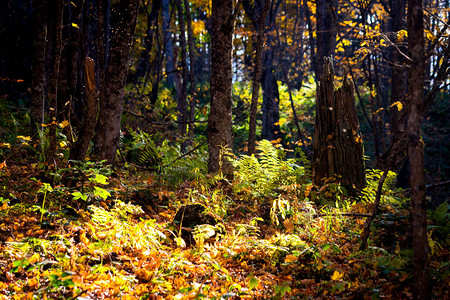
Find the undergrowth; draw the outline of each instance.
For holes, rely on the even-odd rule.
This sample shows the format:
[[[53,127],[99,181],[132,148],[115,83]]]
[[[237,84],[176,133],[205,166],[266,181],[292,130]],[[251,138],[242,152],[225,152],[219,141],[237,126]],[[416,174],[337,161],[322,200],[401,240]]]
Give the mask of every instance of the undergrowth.
[[[234,182],[206,176],[205,147],[201,147],[184,156],[176,144],[154,142],[157,138],[138,131],[131,134],[132,138],[122,145],[122,168],[113,169],[91,162],[67,162],[66,167],[53,171],[53,182],[44,182],[38,176],[41,170],[29,166],[6,164],[0,169],[1,189],[0,208],[0,299],[203,299],[298,299],[411,297],[412,265],[412,245],[408,236],[408,199],[403,191],[394,188],[395,174],[390,173],[383,191],[380,214],[375,220],[367,250],[359,251],[360,236],[365,218],[371,212],[380,170],[367,171],[368,185],[359,197],[349,196],[340,184],[330,183],[321,188],[313,185],[306,167],[296,159],[286,159],[283,150],[266,141],[261,141],[256,155],[231,158],[236,170]],[[445,204],[430,212],[429,241],[433,295],[437,298],[448,294],[449,205]],[[188,204],[202,204],[207,212],[217,220],[217,225],[201,224],[191,229],[194,243],[187,247],[178,242],[180,238],[172,223],[178,209]]]

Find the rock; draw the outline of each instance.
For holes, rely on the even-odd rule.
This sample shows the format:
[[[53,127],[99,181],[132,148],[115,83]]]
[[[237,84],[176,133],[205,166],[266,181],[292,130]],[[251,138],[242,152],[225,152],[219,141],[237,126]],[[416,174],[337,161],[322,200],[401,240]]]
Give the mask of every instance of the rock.
[[[217,221],[214,217],[206,213],[205,212],[205,207],[200,204],[192,204],[181,207],[176,214],[173,220],[174,225],[176,230],[177,235],[180,231],[180,223],[181,225],[181,238],[183,238],[187,246],[195,243],[192,232],[195,226],[203,224],[216,225]]]

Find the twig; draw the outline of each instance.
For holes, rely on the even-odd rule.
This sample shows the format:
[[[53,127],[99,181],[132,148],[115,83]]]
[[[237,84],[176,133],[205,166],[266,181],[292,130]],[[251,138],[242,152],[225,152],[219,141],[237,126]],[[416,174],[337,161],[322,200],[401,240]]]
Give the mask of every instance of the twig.
[[[313,217],[315,218],[327,216],[339,216],[356,217],[370,217],[372,216],[367,214],[353,213],[343,213],[341,214],[314,214]]]
[[[361,237],[362,242],[361,240],[360,250],[364,250],[367,246],[367,242],[370,232],[370,228],[371,224],[375,218],[378,213],[382,189],[384,182],[388,174],[389,170],[390,169],[385,169],[378,183],[378,185],[374,204],[374,208],[372,214],[366,221],[364,225],[364,229],[362,234]]]

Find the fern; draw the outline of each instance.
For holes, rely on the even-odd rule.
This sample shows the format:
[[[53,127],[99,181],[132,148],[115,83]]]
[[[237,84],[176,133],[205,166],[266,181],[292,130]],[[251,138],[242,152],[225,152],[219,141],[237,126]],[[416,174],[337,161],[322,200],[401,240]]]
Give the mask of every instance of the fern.
[[[245,192],[257,197],[268,196],[275,196],[279,190],[298,181],[305,173],[304,167],[301,167],[296,164],[294,159],[286,159],[282,149],[276,149],[268,140],[262,140],[257,147],[259,154],[257,158],[255,155],[244,155],[239,159],[231,159],[232,163],[235,168],[235,177],[237,181],[235,188],[237,192]]]

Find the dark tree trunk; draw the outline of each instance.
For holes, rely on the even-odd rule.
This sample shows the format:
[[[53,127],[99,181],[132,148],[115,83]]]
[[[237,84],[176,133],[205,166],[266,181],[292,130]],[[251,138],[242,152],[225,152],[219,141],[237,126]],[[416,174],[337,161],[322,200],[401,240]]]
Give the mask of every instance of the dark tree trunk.
[[[97,142],[96,148],[100,159],[106,159],[110,164],[114,164],[120,135],[120,125],[123,108],[123,102],[124,88],[128,67],[129,54],[131,47],[136,23],[139,0],[120,0],[118,15],[118,22],[115,28],[111,43],[111,47],[108,64],[105,76],[105,97],[100,99],[100,110],[97,129],[96,128]]]
[[[223,0],[221,1],[213,1],[212,6],[212,14],[211,19],[212,23],[211,36],[211,66],[210,89],[211,97],[209,118],[208,119],[208,147],[209,151],[208,168],[209,173],[217,173],[221,171],[224,176],[233,177],[233,170],[231,162],[220,154],[224,147],[232,148],[232,48],[234,25],[233,0]]]
[[[272,140],[280,139],[281,135],[279,124],[279,94],[277,80],[274,70],[274,55],[273,34],[268,34],[267,41],[267,47],[264,54],[264,59],[262,77],[263,102],[262,105],[262,130],[261,134],[263,139]],[[271,8],[269,14],[267,27],[269,32],[273,33],[276,20],[276,15],[281,1],[277,1]]]
[[[264,42],[264,35],[266,20],[272,4],[272,0],[264,0],[264,4],[258,11],[256,8],[256,4],[252,9],[249,1],[244,1],[244,7],[247,13],[253,21],[255,25],[255,31],[257,31],[257,36],[255,50],[255,57],[253,78],[252,87],[252,94],[250,111],[249,126],[248,149],[249,156],[255,152],[256,138],[256,125],[257,109],[262,69],[262,58]]]
[[[31,99],[32,132],[35,133],[36,129],[41,127],[44,122],[44,107],[45,97],[46,75],[46,48],[47,18],[48,4],[47,0],[37,0],[33,2],[35,14],[34,27],[33,55],[32,62],[32,74]],[[37,123],[37,128],[35,128],[34,123]]]
[[[390,103],[392,106],[389,111],[390,115],[390,140],[392,144],[400,138],[405,129],[406,123],[406,117],[407,107],[406,103],[407,85],[407,70],[403,57],[399,51],[400,50],[405,53],[406,49],[400,45],[396,36],[395,41],[399,48],[393,47],[393,46],[389,48],[391,64],[391,98]],[[390,31],[395,33],[405,28],[404,19],[406,7],[406,0],[390,0]],[[402,103],[403,109],[399,110],[398,106],[393,104],[397,102]]]
[[[56,153],[57,141],[56,137],[57,117],[58,88],[58,84],[60,68],[62,47],[62,31],[63,9],[63,5],[62,1],[56,1],[50,2],[51,9],[50,27],[52,46],[52,53],[51,76],[49,80],[48,92],[49,110],[49,147],[46,158],[48,162],[53,162],[56,157]]]
[[[424,91],[425,59],[425,50],[423,12],[422,1],[418,0],[408,0],[408,50],[409,56],[412,60],[408,77],[408,110],[407,129],[408,151],[411,170],[410,187],[411,185],[411,200],[412,232],[414,255],[414,274],[413,295],[415,299],[429,299],[428,278],[429,274],[428,269],[427,215],[426,208],[425,182],[424,165],[424,144],[421,138],[420,131],[423,115]]]
[[[189,55],[190,68],[189,73],[190,86],[189,93],[190,100],[189,104],[189,131],[188,129],[189,137],[189,143],[192,144],[194,137],[194,129],[195,107],[195,57],[194,53],[195,49],[192,28],[192,21],[190,9],[188,0],[184,0],[185,9],[186,11],[187,31],[188,35]]]
[[[270,47],[265,51],[264,66],[262,80],[263,99],[262,110],[262,138],[272,141],[278,139],[280,136],[280,128],[278,124],[279,120],[279,106],[278,87],[277,80],[274,74],[273,59],[274,61],[274,51]],[[272,42],[272,38],[268,38],[268,44]]]
[[[184,139],[187,131],[187,122],[188,118],[187,103],[187,82],[188,78],[187,65],[187,54],[186,56],[187,49],[185,32],[186,32],[182,5],[180,0],[176,0],[176,4],[178,13],[178,21],[180,30],[181,64],[181,74],[177,73],[179,80],[181,84],[180,89],[177,95],[177,111],[178,131],[181,138]],[[186,145],[185,142],[182,142],[181,150],[183,153]]]
[[[317,0],[316,3],[317,31],[317,51],[315,71],[316,75],[316,81],[320,80],[322,74],[324,62],[325,57],[330,57],[334,55],[336,43],[337,21],[335,14],[338,10],[338,0]]]
[[[359,131],[359,124],[356,111],[354,95],[354,88],[351,82],[346,76],[342,87],[335,91],[334,82],[334,72],[331,60],[326,58],[322,78],[317,88],[316,107],[316,119],[314,136],[313,140],[314,156],[312,165],[313,171],[313,180],[316,185],[323,185],[326,178],[334,178],[334,181],[344,183],[350,187],[354,186],[358,190],[362,189],[365,185],[364,160],[363,144]]]
[[[92,138],[93,138],[95,131],[95,126],[97,122],[98,106],[98,97],[96,85],[95,80],[95,69],[94,62],[91,58],[87,57],[85,59],[85,68],[87,104],[85,112],[85,116],[83,124],[78,134],[78,139],[75,144],[70,153],[71,159],[77,160],[84,161]]]
[[[162,0],[162,22],[164,42],[164,46],[165,56],[167,61],[166,66],[167,81],[170,88],[174,88],[176,80],[175,75],[173,48],[172,37],[170,31],[170,5],[169,0]]]

